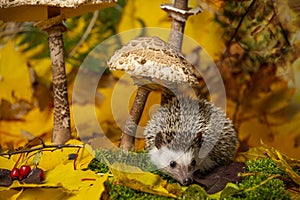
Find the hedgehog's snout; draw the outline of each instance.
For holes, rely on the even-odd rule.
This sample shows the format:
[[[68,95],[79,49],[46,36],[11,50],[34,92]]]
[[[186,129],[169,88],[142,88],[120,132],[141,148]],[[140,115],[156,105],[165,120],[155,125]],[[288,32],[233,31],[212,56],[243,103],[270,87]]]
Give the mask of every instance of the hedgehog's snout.
[[[185,186],[190,185],[193,181],[191,178],[187,177],[185,179],[184,177],[182,184]]]

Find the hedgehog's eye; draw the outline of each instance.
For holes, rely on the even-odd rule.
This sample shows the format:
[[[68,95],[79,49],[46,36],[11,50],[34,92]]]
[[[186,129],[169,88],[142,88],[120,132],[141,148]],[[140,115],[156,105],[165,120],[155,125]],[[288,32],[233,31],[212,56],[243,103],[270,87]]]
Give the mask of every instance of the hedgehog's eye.
[[[196,164],[196,160],[194,158],[191,163],[192,166],[195,166]]]
[[[175,161],[171,161],[170,164],[169,164],[171,168],[175,168],[177,164]]]

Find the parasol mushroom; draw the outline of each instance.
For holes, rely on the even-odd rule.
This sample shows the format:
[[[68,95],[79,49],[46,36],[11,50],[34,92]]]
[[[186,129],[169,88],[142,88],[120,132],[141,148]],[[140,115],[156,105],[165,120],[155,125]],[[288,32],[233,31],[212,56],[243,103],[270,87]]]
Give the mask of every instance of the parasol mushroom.
[[[52,62],[52,69],[54,100],[54,124],[52,140],[53,144],[62,144],[71,138],[70,121],[70,115],[68,99],[67,83],[64,58],[63,41],[62,34],[66,29],[63,24],[62,21],[67,18],[76,16],[110,6],[114,5],[117,0],[76,0],[78,1],[68,0],[63,1],[57,0],[25,0],[2,0],[0,3],[0,20],[7,21],[40,21],[35,25],[48,33],[48,39],[50,51],[50,55]]]
[[[195,72],[194,68],[175,47],[157,37],[140,37],[135,39],[134,39],[115,52],[108,62],[109,70],[122,70],[131,75],[134,80],[134,82],[138,87],[137,93],[134,102],[130,111],[130,115],[126,122],[123,135],[122,135],[120,147],[124,150],[130,150],[134,145],[134,136],[148,96],[151,91],[156,89],[162,85],[166,88],[170,88],[172,91],[172,86],[177,83],[188,83],[191,85],[197,84],[199,76]]]

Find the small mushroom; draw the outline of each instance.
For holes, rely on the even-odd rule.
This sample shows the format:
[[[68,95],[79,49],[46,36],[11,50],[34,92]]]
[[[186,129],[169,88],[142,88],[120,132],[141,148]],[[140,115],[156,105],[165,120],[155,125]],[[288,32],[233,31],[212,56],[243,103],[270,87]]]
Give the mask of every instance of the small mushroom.
[[[188,0],[174,0],[174,5],[170,4],[163,4],[159,7],[163,10],[167,12],[172,19],[172,22],[170,35],[169,42],[173,45],[180,51],[182,46],[182,42],[185,25],[186,20],[187,20],[190,15],[196,15],[201,12],[203,10],[199,7],[191,8],[193,9],[188,8]]]
[[[128,150],[133,149],[135,132],[144,108],[148,96],[151,91],[157,89],[163,84],[163,95],[172,95],[171,92],[176,87],[178,83],[187,83],[191,85],[197,85],[199,75],[194,68],[175,47],[157,37],[140,37],[135,39],[134,39],[115,52],[108,62],[109,70],[121,70],[131,75],[135,83],[138,87],[137,94],[130,112],[130,117],[127,119],[121,141],[120,147],[124,150]]]
[[[67,18],[76,16],[102,8],[114,5],[115,0],[66,0],[62,1],[58,0],[12,0],[1,0],[0,5],[0,20],[7,21],[40,21],[37,26],[48,33],[49,39],[48,39],[50,51],[50,55],[52,62],[52,69],[54,100],[54,125],[52,138],[52,142],[56,144],[62,144],[71,138],[69,102],[68,101],[67,83],[64,58],[63,41],[62,34],[66,29],[61,21]]]

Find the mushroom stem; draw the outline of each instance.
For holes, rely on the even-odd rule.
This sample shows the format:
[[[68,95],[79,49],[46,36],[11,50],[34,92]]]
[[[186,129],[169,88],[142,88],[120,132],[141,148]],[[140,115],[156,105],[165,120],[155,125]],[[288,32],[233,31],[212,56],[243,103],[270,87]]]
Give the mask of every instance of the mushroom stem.
[[[121,138],[121,142],[120,147],[121,148],[126,151],[133,150],[134,148],[134,140],[137,127],[144,109],[148,96],[151,91],[151,89],[150,89],[145,86],[138,87],[138,88],[136,96],[134,102],[130,111],[130,115],[129,117],[126,121],[124,129],[124,132]]]
[[[45,30],[48,34],[48,38],[50,53],[52,64],[52,77],[54,97],[54,125],[53,129],[52,142],[55,144],[63,144],[71,138],[70,121],[70,115],[68,98],[67,83],[65,68],[64,54],[63,41],[62,33],[66,28],[60,23],[50,27]]]
[[[179,51],[181,51],[182,45],[183,36],[185,25],[185,21],[183,21],[179,20],[174,17],[172,18],[172,22],[171,29],[169,39],[169,43],[173,45]],[[168,102],[169,99],[173,99],[171,98],[174,97],[174,94],[169,88],[163,87],[163,92],[161,98],[161,105],[163,105]],[[175,0],[174,5],[174,7],[183,10],[188,10],[188,0]],[[177,90],[175,85],[173,89]]]
[[[174,82],[174,86],[167,86],[169,87],[164,86],[162,87],[161,100],[161,105],[163,105],[167,104],[169,100],[173,98],[178,91],[177,83],[176,85]]]
[[[169,40],[170,44],[174,45],[179,51],[181,51],[183,35],[185,26],[185,21],[180,21],[174,18],[172,18],[172,22],[170,35]],[[188,0],[175,0],[174,5],[174,7],[179,9],[186,10],[188,9]]]

